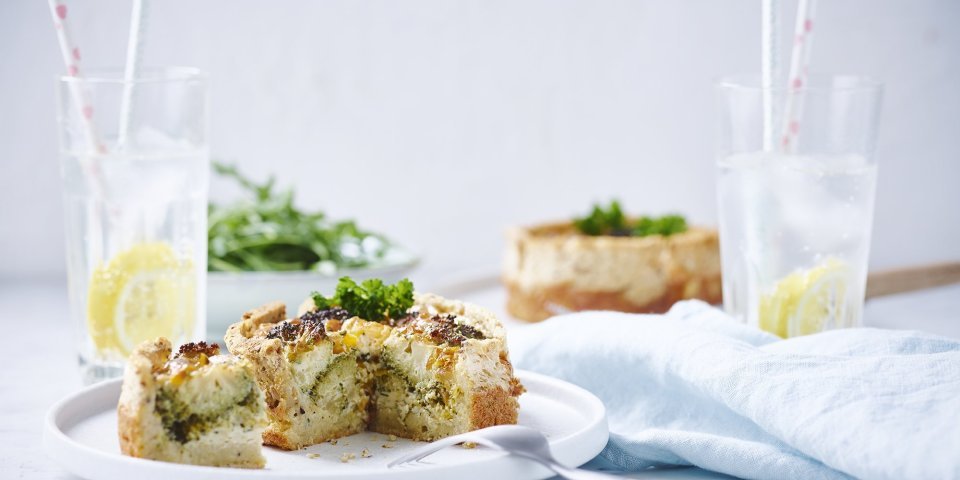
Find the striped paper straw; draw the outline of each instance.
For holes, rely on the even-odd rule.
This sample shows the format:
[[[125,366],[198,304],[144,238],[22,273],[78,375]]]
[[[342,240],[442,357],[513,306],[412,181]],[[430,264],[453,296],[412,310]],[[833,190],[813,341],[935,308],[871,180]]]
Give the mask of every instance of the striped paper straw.
[[[140,60],[143,47],[143,35],[147,6],[146,0],[134,0],[131,15],[131,19],[124,75],[124,83],[118,132],[117,146],[118,150],[124,150],[128,141],[129,129],[133,113],[133,102],[135,91],[135,80],[140,69]]]
[[[774,94],[773,87],[780,78],[779,35],[780,30],[779,7],[779,0],[761,0],[761,77],[763,120],[763,150],[767,152],[773,151],[775,139],[778,114],[778,102]]]
[[[79,163],[88,177],[90,186],[95,198],[102,199],[106,197],[106,184],[98,156],[107,153],[107,149],[100,139],[94,120],[94,110],[80,82],[71,80],[68,85],[72,97],[81,115],[81,119],[92,153]],[[59,44],[68,76],[78,79],[82,79],[80,72],[81,50],[72,42],[69,32],[67,19],[70,13],[66,4],[61,0],[48,0]],[[99,227],[103,220],[99,209],[90,209],[88,235],[84,242],[89,258],[102,259],[103,251],[103,229]],[[116,208],[108,210],[108,215],[114,218],[117,214]]]
[[[795,153],[799,136],[803,102],[803,88],[806,86],[813,38],[813,31],[816,0],[799,0],[788,80],[787,96],[782,124],[780,146],[785,153]]]
[[[67,19],[69,15],[69,10],[66,4],[61,0],[49,0],[53,20],[68,77],[82,78],[80,72],[81,50],[72,42],[69,32]],[[95,112],[85,92],[79,82],[68,82],[70,91],[81,115],[83,124],[90,144],[97,153],[106,153],[106,148],[101,141],[93,119]],[[92,167],[96,173],[97,168],[95,163]]]

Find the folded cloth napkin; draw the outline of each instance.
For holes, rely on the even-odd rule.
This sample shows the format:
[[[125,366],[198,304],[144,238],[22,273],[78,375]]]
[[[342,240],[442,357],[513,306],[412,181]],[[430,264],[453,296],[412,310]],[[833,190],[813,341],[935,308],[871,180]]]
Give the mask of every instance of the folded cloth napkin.
[[[838,330],[786,340],[737,323],[720,311],[698,301],[679,302],[666,315],[637,315],[609,312],[585,312],[562,316],[510,333],[511,357],[517,366],[570,381],[596,394],[606,405],[611,435],[608,445],[592,464],[632,472],[654,466],[691,465],[744,478],[770,479],[803,478],[937,479],[960,478],[960,342],[924,333],[863,328]]]

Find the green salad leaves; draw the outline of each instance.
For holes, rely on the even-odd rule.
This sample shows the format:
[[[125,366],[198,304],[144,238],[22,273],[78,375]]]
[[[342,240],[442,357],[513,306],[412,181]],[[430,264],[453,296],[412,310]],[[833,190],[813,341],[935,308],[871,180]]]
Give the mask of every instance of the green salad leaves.
[[[328,298],[317,292],[312,292],[311,296],[316,306],[322,310],[337,307],[342,308],[351,314],[370,321],[381,321],[391,318],[396,319],[401,318],[414,303],[413,293],[414,289],[413,283],[408,279],[403,279],[393,285],[385,285],[381,279],[367,279],[358,284],[349,277],[341,277],[339,281],[333,296]]]
[[[594,236],[606,235],[611,236],[638,236],[659,235],[668,236],[673,234],[685,232],[688,228],[685,218],[679,215],[666,215],[659,217],[651,217],[645,216],[634,219],[628,219],[623,213],[618,200],[613,200],[606,208],[596,203],[587,216],[574,219],[574,225],[583,234]]]
[[[265,183],[257,183],[242,175],[235,166],[215,163],[213,167],[217,174],[233,180],[249,194],[250,198],[230,205],[218,205],[211,203],[208,210],[208,271],[285,271],[310,270],[331,273],[341,268],[365,267],[377,262],[392,248],[391,242],[381,235],[360,229],[353,221],[333,221],[322,212],[308,212],[294,207],[294,190],[275,191],[275,178],[271,176]]]

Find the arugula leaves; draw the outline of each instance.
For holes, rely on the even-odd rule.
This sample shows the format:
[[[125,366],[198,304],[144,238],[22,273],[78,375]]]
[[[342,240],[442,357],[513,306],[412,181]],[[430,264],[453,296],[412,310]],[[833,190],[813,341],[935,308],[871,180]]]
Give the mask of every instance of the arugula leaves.
[[[611,236],[638,236],[659,235],[668,236],[673,234],[685,232],[688,228],[685,218],[680,215],[666,215],[659,217],[642,216],[632,221],[625,216],[618,201],[613,199],[606,208],[599,204],[595,204],[587,216],[574,219],[574,225],[581,233],[592,236],[606,235]]]
[[[292,189],[276,192],[273,175],[265,183],[257,183],[242,175],[235,166],[213,162],[213,168],[218,175],[234,180],[253,198],[227,206],[210,204],[208,210],[208,271],[272,271],[315,270],[331,272],[339,268],[365,267],[382,258],[392,247],[391,242],[381,235],[360,229],[353,221],[332,221],[321,211],[309,212],[296,208],[293,203],[294,193]]]
[[[393,285],[385,285],[381,279],[369,279],[357,284],[351,277],[341,277],[339,281],[333,296],[328,298],[318,292],[312,292],[312,297],[316,306],[322,310],[337,307],[343,308],[351,314],[370,321],[382,321],[390,318],[397,319],[403,316],[414,303],[413,295],[414,289],[413,283],[408,279],[403,279]]]

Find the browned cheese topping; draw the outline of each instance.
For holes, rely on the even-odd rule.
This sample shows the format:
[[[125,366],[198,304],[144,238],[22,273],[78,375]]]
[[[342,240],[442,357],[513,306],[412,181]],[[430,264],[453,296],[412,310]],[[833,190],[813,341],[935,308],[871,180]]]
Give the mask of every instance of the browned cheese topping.
[[[325,339],[327,330],[336,331],[343,320],[351,316],[346,310],[339,308],[333,308],[324,310],[316,310],[305,313],[300,317],[278,323],[269,330],[267,338],[273,339],[278,338],[285,342],[294,342],[301,338],[313,341]]]
[[[180,346],[176,357],[197,357],[202,354],[208,357],[220,354],[219,344],[215,343],[208,344],[204,341],[194,342],[184,344]]]
[[[176,386],[180,384],[196,370],[209,364],[209,358],[220,354],[219,344],[213,343],[209,344],[203,341],[199,342],[186,343],[180,346],[177,353],[173,355],[158,371],[170,375],[171,382]]]
[[[457,316],[452,314],[443,314],[425,318],[417,318],[411,315],[397,321],[397,325],[427,336],[435,342],[459,347],[465,340],[472,339],[482,340],[486,338],[481,331],[469,325],[455,323]]]

